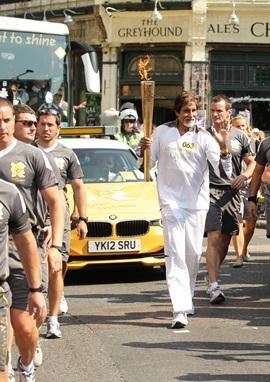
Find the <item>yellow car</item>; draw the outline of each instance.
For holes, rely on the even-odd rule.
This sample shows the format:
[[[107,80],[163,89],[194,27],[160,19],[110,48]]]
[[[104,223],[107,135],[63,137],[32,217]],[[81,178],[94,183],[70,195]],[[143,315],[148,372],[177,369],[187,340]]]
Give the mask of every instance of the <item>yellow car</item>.
[[[80,269],[89,265],[108,264],[128,264],[135,263],[147,266],[165,266],[163,236],[161,218],[155,182],[145,182],[143,174],[138,168],[136,155],[128,146],[118,141],[106,139],[62,138],[61,143],[74,150],[81,164],[84,174],[84,181],[87,193],[88,234],[86,239],[79,241],[75,228],[71,233],[71,248],[68,266],[70,270]],[[70,190],[69,198],[71,205],[73,200]]]

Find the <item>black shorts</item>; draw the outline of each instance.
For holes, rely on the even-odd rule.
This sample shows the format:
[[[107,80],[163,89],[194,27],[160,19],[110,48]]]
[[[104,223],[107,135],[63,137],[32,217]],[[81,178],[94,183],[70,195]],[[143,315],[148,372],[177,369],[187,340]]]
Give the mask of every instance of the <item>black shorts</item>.
[[[239,230],[239,226],[238,217],[240,213],[241,209],[241,197],[239,192],[232,189],[210,188],[210,206],[209,210],[207,214],[205,226],[205,232],[206,236],[208,231],[219,231],[224,234],[231,235],[238,234]]]

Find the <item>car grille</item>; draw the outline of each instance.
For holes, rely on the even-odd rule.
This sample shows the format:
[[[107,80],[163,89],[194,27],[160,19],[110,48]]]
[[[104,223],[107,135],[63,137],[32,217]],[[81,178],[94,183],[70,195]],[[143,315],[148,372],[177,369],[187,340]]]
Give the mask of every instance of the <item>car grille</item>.
[[[117,223],[116,228],[116,232],[117,236],[134,236],[143,235],[147,233],[149,229],[149,222],[145,220],[133,220],[129,221],[125,221]]]
[[[121,237],[136,236],[142,235],[146,234],[149,230],[149,222],[145,220],[133,220],[127,221],[120,222],[116,224],[116,235]],[[88,230],[87,237],[108,237],[112,236],[113,230],[113,225],[108,222],[87,222]]]
[[[107,237],[112,236],[112,227],[111,223],[105,222],[89,222],[87,223],[88,229],[87,237]]]

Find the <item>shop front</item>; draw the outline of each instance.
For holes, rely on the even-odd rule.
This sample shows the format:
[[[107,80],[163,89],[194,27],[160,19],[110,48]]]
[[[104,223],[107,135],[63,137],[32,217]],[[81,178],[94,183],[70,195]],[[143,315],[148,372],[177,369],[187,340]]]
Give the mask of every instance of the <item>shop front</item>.
[[[102,109],[108,109],[112,107],[118,107],[126,101],[133,102],[136,106],[139,116],[142,117],[141,106],[141,93],[139,69],[139,60],[148,55],[150,56],[149,73],[150,78],[155,81],[155,98],[153,123],[158,124],[176,118],[173,110],[175,97],[185,89],[190,89],[190,77],[185,74],[190,72],[192,58],[190,54],[191,39],[190,30],[192,26],[192,10],[172,11],[163,12],[163,19],[159,21],[152,21],[148,12],[114,13],[107,21],[103,19],[104,25],[108,25],[106,29],[108,33],[107,40],[107,45],[103,50],[103,87]],[[114,88],[108,84],[118,84],[118,91],[115,95],[109,92]]]
[[[210,65],[210,78],[211,96],[222,93],[229,96],[233,102],[234,114],[242,113],[249,117],[252,126],[265,131],[270,131],[269,121],[270,115],[270,54],[269,50],[270,36],[270,24],[269,19],[270,13],[255,12],[252,15],[250,7],[250,12],[238,12],[240,24],[233,26],[226,23],[226,14],[221,14],[217,17],[210,13],[208,17],[207,47]]]

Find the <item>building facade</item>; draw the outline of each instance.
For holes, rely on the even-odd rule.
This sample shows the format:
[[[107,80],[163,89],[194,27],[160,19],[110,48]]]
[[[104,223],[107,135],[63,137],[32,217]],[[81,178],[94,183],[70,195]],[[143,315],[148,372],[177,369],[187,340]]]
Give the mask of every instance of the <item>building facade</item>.
[[[176,0],[156,2],[152,0],[145,1],[135,0],[126,1],[114,0],[107,2],[101,0],[79,1],[49,0],[43,1],[29,0],[13,2],[9,1],[0,6],[0,14],[5,15],[23,17],[46,18],[51,21],[63,21],[63,10],[72,15],[73,22],[68,24],[71,38],[93,45],[99,54],[102,92],[98,99],[101,104],[101,111],[113,107],[117,109],[125,101],[133,101],[141,115],[140,77],[138,71],[139,59],[145,55],[151,55],[150,76],[155,82],[155,94],[154,123],[160,123],[174,118],[173,103],[175,96],[183,90],[193,90],[199,95],[201,106],[201,116],[207,120],[210,99],[214,94],[224,93],[231,97],[236,113],[240,111],[251,117],[254,127],[268,131],[268,118],[270,114],[270,54],[269,50],[270,36],[270,0],[238,0],[232,1],[200,0],[186,1]],[[88,96],[84,91],[79,69],[74,73],[76,85],[75,96],[78,102]],[[229,18],[233,10],[233,3],[240,23],[230,23]],[[162,17],[153,17],[154,5]],[[81,124],[85,117],[82,113]]]

